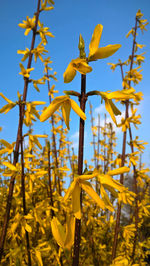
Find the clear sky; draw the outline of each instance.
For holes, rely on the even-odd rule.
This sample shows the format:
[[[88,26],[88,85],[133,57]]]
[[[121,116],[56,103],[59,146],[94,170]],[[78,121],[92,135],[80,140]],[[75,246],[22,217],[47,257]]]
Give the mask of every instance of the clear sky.
[[[41,14],[40,20],[46,25],[55,36],[55,38],[48,38],[49,43],[46,47],[53,62],[52,67],[57,73],[58,82],[53,82],[59,91],[59,95],[63,95],[63,90],[75,90],[80,91],[80,74],[78,73],[73,81],[68,84],[63,84],[63,73],[71,60],[79,56],[78,45],[79,34],[81,33],[85,41],[87,56],[89,43],[94,29],[97,24],[103,24],[103,31],[100,44],[101,47],[110,44],[121,44],[122,46],[118,52],[112,56],[106,59],[91,63],[93,71],[87,75],[87,91],[92,90],[98,90],[105,91],[110,90],[114,91],[122,88],[121,85],[121,77],[119,69],[113,72],[107,64],[109,62],[116,63],[119,58],[123,61],[127,59],[132,47],[132,38],[126,39],[126,35],[130,29],[134,26],[135,20],[135,14],[139,8],[150,23],[150,0],[102,0],[75,0],[56,1],[54,10]],[[13,101],[17,101],[17,91],[23,92],[23,78],[18,74],[20,71],[19,63],[22,57],[16,53],[18,49],[23,50],[27,47],[30,48],[31,34],[24,36],[24,30],[18,27],[18,23],[22,22],[27,16],[32,17],[36,9],[37,0],[6,0],[1,2],[0,16],[1,34],[1,38],[0,47],[1,51],[0,70],[0,91]],[[139,126],[138,132],[134,132],[139,138],[148,142],[150,141],[150,130],[149,119],[150,113],[149,109],[150,95],[149,91],[150,69],[150,27],[148,24],[147,29],[143,36],[140,32],[137,41],[141,44],[145,44],[146,59],[143,65],[143,79],[139,86],[136,87],[138,91],[142,91],[144,95],[144,99],[139,108],[139,112],[142,117],[142,125]],[[4,127],[0,135],[0,139],[3,138],[10,142],[15,141],[18,124],[18,113],[17,108],[4,115],[0,115],[0,126]],[[39,100],[46,101],[48,106],[47,88],[42,85],[40,95],[30,84],[27,100]],[[78,117],[71,111],[70,138],[76,143],[77,141],[78,123]],[[86,112],[87,115],[85,141],[85,152],[89,152],[90,119],[88,102]],[[93,105],[95,118],[99,109],[102,113],[101,117],[103,118],[104,110],[103,106],[100,107],[100,97],[91,97],[90,101]],[[42,123],[37,122],[35,126],[35,132],[41,134],[49,132],[48,122]],[[35,71],[31,78],[39,78],[43,75],[40,61],[36,65],[34,63]],[[150,145],[148,145],[143,158],[148,165],[150,160]],[[121,143],[120,138],[122,134],[121,131],[118,135],[118,151],[121,147]],[[5,104],[4,100],[0,98],[0,108]]]

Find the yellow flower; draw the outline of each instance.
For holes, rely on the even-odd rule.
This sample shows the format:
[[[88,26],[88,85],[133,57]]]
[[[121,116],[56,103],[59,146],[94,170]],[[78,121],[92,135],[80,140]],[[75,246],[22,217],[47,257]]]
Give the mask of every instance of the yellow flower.
[[[46,36],[53,37],[55,36],[50,32],[49,33],[49,28],[48,27],[44,27],[43,23],[41,23],[38,19],[38,24],[40,28],[39,27],[38,33],[39,33],[43,44],[46,45],[47,43],[47,41]]]
[[[48,95],[52,97],[53,99],[54,97],[54,93],[58,93],[58,90],[54,90],[55,86],[56,85],[52,85],[52,87],[51,87],[49,92]]]
[[[49,52],[46,50],[45,49],[44,45],[43,47],[42,44],[39,44],[36,48],[31,51],[34,55],[35,62],[36,62],[38,57],[39,57],[39,59],[43,62],[44,62],[44,58],[43,60],[42,55],[45,55],[45,53]]]
[[[112,93],[104,92],[98,92],[98,93],[105,101],[105,107],[106,109],[109,113],[114,123],[117,125],[116,119],[115,116],[121,115],[121,113],[117,107],[115,105],[112,100],[113,99],[125,101],[125,100],[134,99],[135,97],[134,92],[136,91],[132,88],[130,89],[128,89],[120,91],[110,92]]]
[[[23,54],[24,55],[22,59],[20,60],[23,61],[24,61],[29,57],[30,51],[27,47],[26,50],[18,50],[17,53],[19,54]]]
[[[58,245],[64,249],[66,249],[70,250],[74,242],[74,237],[75,221],[74,217],[69,215],[66,220],[66,232],[64,226],[62,226],[62,225],[56,217],[53,217],[52,222],[51,220],[51,225],[52,233]]]
[[[27,20],[25,20],[27,21],[23,20],[23,23],[19,23],[18,26],[24,29],[26,29],[24,35],[28,35],[31,30],[35,27],[35,15],[33,18],[29,18],[27,15]]]
[[[87,64],[87,60],[86,59],[76,58],[77,59],[73,59],[69,64],[63,76],[64,78],[64,82],[67,83],[71,82],[74,78],[76,74],[76,71],[79,71],[80,73],[85,75],[86,74],[92,71],[92,67],[91,67]]]
[[[71,107],[83,120],[86,120],[86,116],[85,114],[80,108],[77,103],[68,96],[59,96],[54,99],[49,106],[49,107],[44,110],[40,117],[40,121],[43,122],[49,118],[49,117],[53,115],[53,113],[61,107],[62,111],[62,114],[66,125],[69,130],[69,119]]]
[[[104,202],[94,190],[91,184],[87,180],[94,178],[96,176],[94,172],[93,174],[86,175],[82,175],[75,178],[68,189],[64,197],[64,201],[66,201],[71,195],[72,199],[72,210],[74,214],[74,215],[77,219],[81,219],[81,213],[80,198],[81,188],[91,197],[98,206],[104,210],[105,206]]]
[[[19,66],[20,64],[21,72],[18,74],[25,76],[23,77],[29,78],[30,74],[31,71],[35,69],[33,68],[31,68],[25,69],[23,65],[20,63]]]
[[[92,39],[89,46],[89,52],[88,61],[94,61],[94,60],[106,58],[114,54],[121,46],[120,44],[108,45],[105,47],[103,47],[99,48],[100,38],[101,40],[101,35],[103,30],[103,26],[100,24],[99,24],[95,27],[94,32],[92,36]]]
[[[78,58],[71,61],[68,66],[63,76],[64,78],[64,82],[67,83],[71,82],[75,76],[76,75],[76,71],[79,71],[80,73],[85,75],[86,74],[92,71],[92,69],[88,64],[88,62],[98,60],[96,59],[101,59],[106,58],[114,54],[121,46],[120,44],[111,45],[107,45],[109,46],[99,48],[99,45],[103,28],[104,27],[100,24],[98,24],[95,28],[93,33],[91,41],[89,47],[89,54],[88,58]]]

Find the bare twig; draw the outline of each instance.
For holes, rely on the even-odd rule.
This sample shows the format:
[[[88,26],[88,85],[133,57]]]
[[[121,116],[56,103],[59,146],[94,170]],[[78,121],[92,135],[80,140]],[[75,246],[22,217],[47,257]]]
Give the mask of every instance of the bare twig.
[[[0,262],[2,257],[4,249],[4,245],[6,236],[7,230],[10,214],[11,205],[13,194],[15,178],[15,176],[12,176],[10,182],[9,187],[9,191],[7,200],[6,211],[4,216],[4,220],[1,237],[0,238]],[[30,68],[31,66],[33,54],[33,53],[30,52],[34,49],[35,40],[37,29],[38,22],[40,10],[40,0],[38,0],[37,10],[36,15],[35,26],[32,32],[33,32],[31,45],[29,57],[28,61],[27,68]],[[18,163],[19,153],[19,143],[21,126],[20,121],[19,119],[18,131],[17,136],[15,149],[14,154],[13,165],[16,165],[17,161]],[[24,104],[26,101],[27,93],[29,81],[29,78],[24,78],[24,83],[23,100]],[[24,116],[25,110],[23,104],[22,109],[23,107],[22,113],[23,118]]]

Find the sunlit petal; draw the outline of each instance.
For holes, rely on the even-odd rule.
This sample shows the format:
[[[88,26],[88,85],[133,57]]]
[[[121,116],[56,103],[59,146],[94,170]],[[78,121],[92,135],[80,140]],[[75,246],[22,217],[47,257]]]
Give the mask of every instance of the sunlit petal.
[[[98,24],[95,28],[93,33],[91,41],[89,47],[89,57],[93,55],[97,50],[100,42],[101,36],[103,30],[103,26],[100,24]]]
[[[58,245],[62,247],[63,249],[64,245],[65,237],[65,232],[63,227],[56,217],[54,217],[51,222],[51,226],[53,235]]]
[[[121,46],[120,44],[116,44],[114,45],[109,45],[105,47],[98,48],[96,52],[91,56],[89,57],[89,61],[91,61],[99,59],[103,59],[108,57],[114,54]]]
[[[109,113],[114,123],[116,124],[116,120],[113,112],[110,104],[110,100],[106,99],[105,102],[105,107],[106,109]]]
[[[64,102],[61,108],[62,108],[62,113],[64,120],[65,123],[68,129],[70,129],[69,126],[69,119],[71,107],[70,101],[68,100]]]
[[[77,219],[81,219],[81,212],[80,199],[80,195],[81,189],[78,183],[79,182],[77,182],[74,188],[72,195],[72,209],[74,214]]]
[[[83,120],[86,120],[86,115],[85,114],[74,100],[70,99],[71,107]]]
[[[87,63],[85,59],[80,59],[80,61],[78,60],[79,61],[72,60],[72,64],[75,70],[79,71],[81,74],[85,75],[90,72],[92,71],[92,67],[90,67]]]
[[[56,97],[49,106],[49,107],[46,108],[43,112],[40,117],[40,121],[43,122],[49,118],[51,116],[52,116],[55,111],[59,108],[63,101],[69,97],[65,96],[59,96],[61,97]]]
[[[66,237],[64,245],[65,248],[70,249],[72,246],[74,242],[74,238],[75,224],[75,217],[71,216],[67,216],[66,223]]]
[[[101,198],[99,196],[94,190],[89,182],[85,181],[80,180],[82,181],[80,181],[81,183],[82,188],[86,191],[86,192],[94,201],[95,202],[97,203],[100,208],[104,209],[105,207],[103,200],[101,200]]]
[[[71,64],[70,62],[66,70],[63,75],[64,81],[64,83],[68,83],[71,82],[74,78],[76,74],[76,71],[73,67],[72,61]]]

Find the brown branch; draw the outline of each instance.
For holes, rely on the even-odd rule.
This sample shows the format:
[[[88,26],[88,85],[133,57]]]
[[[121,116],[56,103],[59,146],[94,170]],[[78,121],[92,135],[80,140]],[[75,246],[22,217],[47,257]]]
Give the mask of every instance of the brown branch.
[[[106,162],[106,146],[105,148],[106,142],[106,134],[107,136],[106,129],[106,120],[107,118],[105,113],[104,118],[105,116],[104,121],[104,169],[103,170],[105,175],[107,169]]]
[[[96,143],[95,140],[95,136],[93,130],[92,132],[93,140],[92,145],[93,143],[94,158],[95,168],[98,168],[98,162],[96,157],[97,155],[95,143]],[[92,106],[90,102],[89,103],[90,107],[91,121],[92,129],[94,126],[93,120],[94,121],[92,110]],[[96,191],[98,194],[98,179],[96,176]]]
[[[61,127],[62,125],[61,130],[59,142],[59,151],[58,149],[59,156],[61,159],[60,160],[60,164],[62,168],[64,164],[64,159],[61,155],[61,151],[63,142],[62,140],[63,136],[63,121],[64,121],[62,117],[61,120]]]
[[[75,231],[74,244],[73,263],[72,265],[74,266],[78,266],[79,264],[79,259],[80,241],[80,237],[81,223],[81,219],[76,219],[75,222]],[[83,121],[80,117],[79,135],[79,141],[78,160],[78,175],[82,175],[83,167],[83,160],[84,142],[84,119]],[[85,107],[86,101],[87,99],[85,95],[86,91],[86,75],[81,75],[81,95],[79,101],[80,99],[80,107],[83,112],[85,112]],[[82,190],[80,195],[81,207],[82,205]]]
[[[98,130],[97,141],[97,170],[99,167],[99,162],[100,148],[100,114],[98,114],[98,127],[97,125]]]
[[[135,253],[136,245],[138,237],[138,224],[139,220],[138,209],[138,195],[137,178],[137,174],[136,167],[137,166],[133,165],[133,173],[134,173],[133,177],[134,191],[136,195],[135,200],[135,214],[134,212],[135,218],[135,227],[136,231],[135,232],[133,245],[132,256],[132,262],[134,265],[134,261]],[[134,153],[134,149],[133,144],[132,133],[130,125],[129,128],[130,142],[131,152]]]
[[[55,161],[55,165],[57,172],[59,167],[58,160],[57,151],[56,144],[56,140],[55,135],[53,131],[54,125],[54,117],[52,114],[51,118],[52,128],[52,138],[53,146],[53,150]],[[61,187],[59,173],[58,176],[58,181],[56,179],[56,173],[55,176],[55,187],[58,182],[58,190],[58,191],[61,196]],[[46,66],[46,75],[48,78],[47,82],[48,88],[48,92],[50,92],[50,85],[49,76],[48,69]],[[51,104],[51,95],[49,95],[49,101]]]
[[[118,203],[117,214],[115,229],[114,239],[112,251],[112,260],[114,260],[116,256],[117,244],[118,240],[118,236],[120,228],[120,224],[121,210],[121,204]],[[135,48],[136,40],[135,42],[136,37],[137,27],[137,17],[136,19],[135,26],[135,30],[133,40],[132,53],[131,58],[130,71],[131,71],[133,67],[134,57]],[[123,139],[122,156],[122,162],[121,166],[124,166],[125,162],[125,158],[126,142],[126,138],[127,132],[125,131],[123,135]],[[127,100],[125,104],[126,108],[125,115],[125,121],[128,117],[129,105],[129,101]],[[123,173],[120,177],[120,182],[122,185],[124,181],[124,177]],[[122,68],[121,66],[121,71],[122,77],[123,79],[123,73]],[[130,88],[131,82],[131,81],[128,82]]]
[[[10,180],[8,197],[7,200],[6,211],[4,216],[4,220],[1,237],[0,238],[0,262],[2,257],[4,249],[4,245],[7,231],[8,223],[9,222],[11,205],[13,194],[15,178],[15,176],[12,176]],[[33,32],[31,45],[29,57],[28,61],[27,68],[30,68],[31,66],[32,58],[33,54],[31,52],[34,48],[36,34],[39,16],[40,4],[41,1],[39,0],[38,1],[36,16],[35,25]],[[14,154],[13,165],[16,165],[17,161],[18,163],[19,153],[19,142],[21,126],[20,121],[19,119],[18,131],[17,136],[15,149]],[[23,101],[24,103],[26,102],[27,92],[29,81],[29,79],[25,77],[24,82]],[[22,116],[24,117],[24,112],[25,112],[24,108],[24,104],[23,106]]]
[[[74,179],[74,164],[72,160],[71,159],[70,150],[70,146],[71,145],[67,144],[67,148],[68,156],[69,161],[72,172],[72,179]],[[69,140],[68,139],[68,141],[69,141]]]
[[[20,124],[20,139],[21,155],[21,178],[22,190],[23,206],[24,215],[27,215],[26,205],[25,190],[25,181],[24,164],[23,143],[23,136],[22,132],[23,122],[22,117],[23,119],[22,112],[22,105],[20,101],[19,108]],[[29,235],[27,231],[25,229],[26,241],[27,247],[28,261],[28,265],[30,266],[32,265],[31,260],[30,246],[29,239]]]
[[[50,144],[51,143],[47,142],[48,152],[47,157],[48,155],[48,177],[49,189],[49,193],[51,204],[51,205],[53,208],[53,192],[52,188],[51,175],[50,159]],[[54,210],[52,209],[51,210],[52,219],[54,216]]]
[[[95,136],[92,130],[93,142],[92,143],[93,145],[94,157],[95,169],[97,166],[96,157],[96,153],[95,140]],[[94,126],[93,120],[94,121],[92,110],[92,106],[90,102],[89,101],[90,108],[91,122],[92,129]]]

